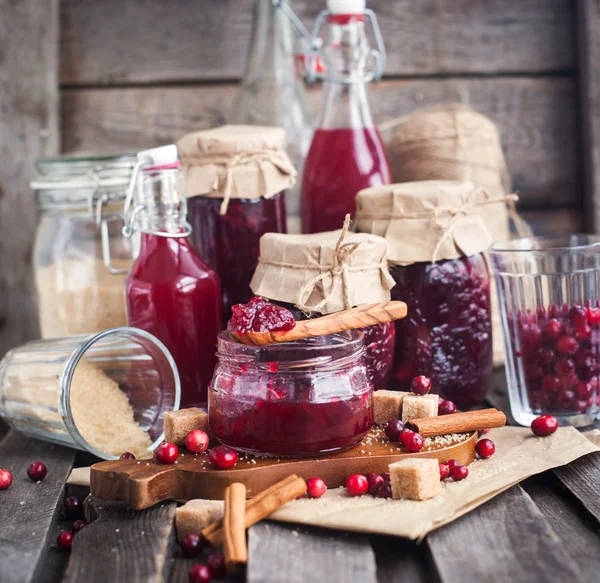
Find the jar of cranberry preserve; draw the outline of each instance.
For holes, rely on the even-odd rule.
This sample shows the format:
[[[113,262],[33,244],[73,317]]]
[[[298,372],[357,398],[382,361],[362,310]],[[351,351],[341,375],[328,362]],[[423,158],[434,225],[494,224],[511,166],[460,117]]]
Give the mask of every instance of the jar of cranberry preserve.
[[[209,392],[209,414],[211,428],[221,442],[237,449],[254,453],[288,456],[308,456],[328,453],[348,448],[359,443],[373,424],[372,394],[374,389],[367,376],[364,361],[365,350],[361,331],[350,332],[263,347],[244,345],[231,340],[227,332],[220,333],[218,344],[218,363]]]
[[[590,426],[600,417],[600,390],[598,384],[600,371],[600,236],[574,235],[556,238],[524,238],[495,244],[490,252],[498,288],[504,331],[507,382],[512,415],[521,425],[529,425],[534,418],[543,414],[555,415],[561,425]]]
[[[395,284],[387,269],[387,242],[381,237],[372,235],[349,233],[349,214],[343,230],[310,235],[265,234],[261,239],[259,263],[251,283],[251,288],[256,294],[288,308],[297,320],[321,316],[360,305],[390,301],[390,288]],[[386,389],[392,370],[395,336],[394,323],[381,323],[361,329],[366,346],[365,363],[368,375],[375,389]]]
[[[407,302],[409,315],[396,323],[396,342],[394,368],[391,383],[392,388],[408,391],[412,379],[419,374],[431,378],[433,391],[455,402],[460,409],[468,409],[483,401],[489,386],[492,369],[492,349],[490,295],[490,279],[483,253],[493,240],[501,240],[499,233],[509,234],[505,195],[490,194],[484,189],[471,183],[446,181],[423,181],[362,190],[357,197],[357,226],[359,231],[382,235],[388,241],[390,272],[396,284],[391,292],[392,299]]]
[[[222,289],[223,321],[230,319],[232,305],[249,301],[253,295],[249,286],[258,258],[260,237],[267,232],[286,232],[285,192],[295,184],[296,172],[285,151],[285,134],[282,128],[249,126],[224,126],[219,128],[188,134],[181,138],[177,144],[185,178],[185,188],[188,198],[188,216],[193,229],[192,241],[198,252],[219,275]]]

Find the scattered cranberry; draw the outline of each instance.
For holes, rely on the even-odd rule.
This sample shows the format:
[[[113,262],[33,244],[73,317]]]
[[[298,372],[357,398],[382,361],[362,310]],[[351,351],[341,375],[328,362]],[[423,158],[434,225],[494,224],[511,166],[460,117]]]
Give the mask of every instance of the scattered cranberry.
[[[452,401],[448,400],[443,400],[438,406],[438,415],[445,415],[452,414],[456,413],[456,406]]]
[[[492,456],[495,452],[495,445],[491,440],[487,439],[482,439],[476,443],[476,452],[479,457],[483,459],[486,459]]]
[[[385,472],[381,474],[381,476],[384,480],[385,481],[389,482],[390,480],[390,474],[389,472]]]
[[[45,465],[41,462],[33,462],[28,466],[27,470],[27,474],[29,478],[33,481],[42,481],[47,474],[47,469]]]
[[[121,454],[120,459],[124,460],[126,459],[135,460],[136,458],[134,454],[130,452],[125,452]]]
[[[205,452],[208,448],[209,444],[209,437],[205,431],[197,429],[189,432],[185,439],[185,446],[188,451],[192,453],[201,453]]]
[[[393,442],[397,442],[400,441],[401,435],[404,429],[404,423],[399,419],[394,419],[386,424],[385,429],[385,433],[388,439]]]
[[[440,463],[439,466],[440,476],[440,480],[444,480],[448,478],[450,474],[450,467],[445,463]]]
[[[155,457],[158,463],[168,465],[175,463],[179,455],[179,451],[176,445],[172,443],[168,442],[162,442],[158,447],[155,453]]]
[[[460,481],[468,477],[469,472],[467,467],[462,465],[456,465],[450,469],[450,478],[455,481]]]
[[[2,490],[6,489],[11,485],[12,481],[12,476],[11,472],[5,469],[0,469],[0,490]]]
[[[77,497],[73,496],[68,496],[64,501],[64,512],[66,517],[71,520],[76,520],[81,516],[82,508],[82,503]]]
[[[193,533],[186,534],[181,540],[180,544],[182,552],[185,557],[195,557],[199,555],[205,545],[205,541],[204,536]]]
[[[412,433],[415,433],[412,430],[406,429],[402,432],[400,441],[406,448],[406,442],[409,437]]]
[[[490,432],[490,428],[486,428],[478,430],[478,437],[480,437]]]
[[[431,387],[431,383],[430,379],[425,376],[421,375],[414,378],[411,383],[411,390],[414,394],[421,395],[425,395],[430,391]]]
[[[222,578],[227,575],[227,571],[224,554],[220,552],[215,552],[210,555],[207,560],[206,563],[213,577],[218,578]]]
[[[346,488],[350,496],[354,497],[363,495],[367,493],[369,485],[367,479],[364,475],[358,474],[353,474],[347,479],[346,484]]]
[[[238,454],[234,449],[227,446],[221,445],[213,448],[209,454],[209,460],[214,466],[220,469],[228,469],[234,466],[238,460]]]
[[[392,495],[391,485],[389,481],[385,481],[381,484],[380,484],[377,490],[375,495],[379,498],[390,498]]]
[[[424,439],[420,434],[415,432],[410,432],[403,441],[404,445],[408,451],[413,453],[421,451],[424,445]]]
[[[371,477],[367,476],[368,484],[368,494],[375,496],[378,490],[379,486],[383,484],[385,481],[383,477],[377,474],[370,474]]]
[[[323,496],[327,490],[327,486],[323,480],[317,477],[314,477],[307,480],[307,493],[310,498],[319,498]]]
[[[449,468],[451,471],[453,467],[455,467],[461,465],[456,459],[449,459],[451,460],[447,460],[445,463]]]
[[[82,520],[75,520],[72,526],[72,532],[73,534],[77,534],[79,532],[88,525],[86,521]]]
[[[61,531],[58,536],[56,541],[59,549],[65,551],[70,551],[72,546],[73,536],[72,532],[65,531]]]
[[[207,566],[201,564],[197,564],[190,568],[188,575],[188,579],[189,583],[208,583],[212,580],[212,576],[211,572]]]
[[[531,424],[531,429],[533,433],[537,436],[543,437],[548,436],[552,434],[557,430],[558,426],[558,421],[554,416],[550,415],[543,415],[533,420]]]

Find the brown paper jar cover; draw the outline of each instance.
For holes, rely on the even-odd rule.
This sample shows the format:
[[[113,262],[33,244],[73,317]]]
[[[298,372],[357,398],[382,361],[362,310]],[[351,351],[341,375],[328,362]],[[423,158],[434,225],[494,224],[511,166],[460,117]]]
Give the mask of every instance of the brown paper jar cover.
[[[263,235],[260,242],[260,256],[258,265],[250,285],[254,293],[272,300],[294,304],[304,311],[327,314],[358,305],[390,301],[390,290],[394,284],[387,267],[387,244],[385,239],[374,235],[350,233],[340,230],[329,232],[306,235],[278,234],[270,233]]]
[[[285,150],[285,134],[283,128],[237,125],[229,125],[209,130],[189,133],[178,140],[177,145],[184,175],[186,193],[189,198],[200,195],[215,198],[237,198],[252,199],[262,197],[268,198],[295,185],[297,173]]]
[[[407,265],[419,262],[429,262],[475,255],[486,250],[493,242],[509,238],[508,204],[514,203],[516,196],[488,192],[485,188],[468,182],[432,180],[388,185],[366,189],[357,194],[356,231],[383,236],[388,243],[388,260],[391,265]]]

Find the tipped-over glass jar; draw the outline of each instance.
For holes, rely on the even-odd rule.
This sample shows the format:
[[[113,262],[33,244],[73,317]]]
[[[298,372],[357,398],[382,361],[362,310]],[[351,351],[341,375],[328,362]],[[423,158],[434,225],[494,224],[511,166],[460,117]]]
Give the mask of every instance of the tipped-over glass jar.
[[[333,452],[357,445],[373,425],[373,389],[365,371],[363,335],[359,330],[289,343],[262,347],[240,344],[231,340],[225,331],[218,337],[218,363],[209,392],[209,414],[211,428],[221,442],[241,450],[254,453],[300,457]]]
[[[13,428],[35,438],[87,451],[103,459],[116,459],[127,450],[139,458],[151,458],[153,449],[163,440],[163,413],[180,408],[180,383],[176,365],[166,347],[151,334],[135,328],[121,327],[108,330],[95,335],[34,341],[9,351],[0,363],[0,416]]]

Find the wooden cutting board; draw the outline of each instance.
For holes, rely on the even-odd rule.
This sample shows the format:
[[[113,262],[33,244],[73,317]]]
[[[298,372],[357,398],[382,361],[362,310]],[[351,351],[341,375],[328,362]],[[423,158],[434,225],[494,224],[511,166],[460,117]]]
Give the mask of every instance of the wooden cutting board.
[[[381,473],[387,471],[390,463],[409,457],[433,457],[441,461],[456,459],[462,464],[467,465],[473,461],[478,432],[426,439],[423,451],[409,454],[403,447],[388,440],[381,429],[373,428],[360,444],[348,450],[321,457],[297,458],[259,457],[242,453],[236,466],[228,470],[215,469],[208,460],[208,454],[189,454],[182,448],[177,462],[172,465],[162,465],[153,460],[121,460],[100,462],[91,467],[91,494],[99,499],[125,502],[134,509],[141,510],[167,499],[187,500],[199,498],[208,499],[222,499],[225,488],[233,482],[243,482],[246,486],[249,498],[291,474],[296,474],[305,479],[316,476],[324,480],[329,488],[343,487],[348,476],[355,473],[366,474],[370,472]]]

